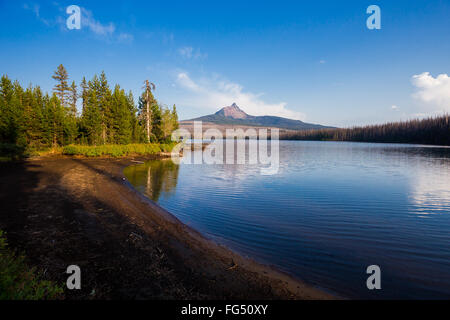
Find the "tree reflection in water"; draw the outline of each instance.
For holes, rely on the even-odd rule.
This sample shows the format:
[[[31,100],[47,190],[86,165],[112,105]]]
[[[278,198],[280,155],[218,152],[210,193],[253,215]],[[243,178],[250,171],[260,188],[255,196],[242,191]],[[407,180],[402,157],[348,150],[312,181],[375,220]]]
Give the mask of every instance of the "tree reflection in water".
[[[163,192],[165,196],[169,196],[176,188],[179,170],[179,165],[174,163],[169,159],[167,160],[152,160],[140,165],[132,166],[125,168],[124,173],[128,178],[131,184],[137,187],[140,191],[144,193],[151,199],[157,202]]]

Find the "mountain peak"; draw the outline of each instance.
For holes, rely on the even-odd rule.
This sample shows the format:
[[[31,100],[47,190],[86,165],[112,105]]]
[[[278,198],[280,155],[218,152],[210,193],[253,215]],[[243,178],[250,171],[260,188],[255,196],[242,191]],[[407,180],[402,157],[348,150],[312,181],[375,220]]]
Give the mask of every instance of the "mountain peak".
[[[186,126],[192,125],[192,121],[202,121],[213,124],[226,126],[235,125],[245,127],[276,128],[291,130],[307,130],[325,128],[332,128],[310,123],[305,123],[301,121],[274,116],[257,116],[249,115],[239,108],[239,106],[235,103],[233,103],[229,106],[224,107],[214,114],[204,116],[193,119],[179,122],[183,124],[184,122]]]
[[[227,106],[216,112],[216,115],[224,116],[225,117],[236,119],[243,119],[248,118],[248,115],[238,107],[236,103],[234,103],[230,106]]]

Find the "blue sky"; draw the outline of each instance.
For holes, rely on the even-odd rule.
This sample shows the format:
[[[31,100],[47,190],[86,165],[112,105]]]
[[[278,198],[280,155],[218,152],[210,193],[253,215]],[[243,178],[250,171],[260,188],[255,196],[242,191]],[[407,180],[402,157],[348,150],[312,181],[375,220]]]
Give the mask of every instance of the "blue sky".
[[[450,111],[450,1],[419,0],[415,1],[185,1],[0,1],[0,72],[27,85],[33,82],[49,92],[54,84],[51,75],[60,63],[65,64],[71,78],[79,83],[84,75],[88,79],[104,70],[111,84],[119,83],[125,90],[132,90],[137,97],[146,78],[158,85],[155,94],[160,102],[170,106],[176,103],[181,119],[213,113],[221,107],[236,102],[248,113],[257,115],[268,114],[295,118],[310,122],[338,126],[350,126],[409,119]],[[70,5],[81,6],[81,30],[67,30],[65,8]],[[377,4],[381,10],[381,30],[369,30],[366,26],[367,6]]]

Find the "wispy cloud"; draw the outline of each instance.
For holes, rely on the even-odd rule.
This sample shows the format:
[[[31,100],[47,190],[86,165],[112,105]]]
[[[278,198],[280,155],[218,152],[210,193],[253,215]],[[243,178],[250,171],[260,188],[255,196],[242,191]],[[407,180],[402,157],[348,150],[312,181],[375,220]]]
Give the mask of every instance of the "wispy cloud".
[[[103,39],[114,42],[125,43],[131,43],[134,41],[134,37],[132,34],[124,32],[117,33],[115,24],[111,22],[103,23],[98,20],[94,18],[92,11],[82,7],[81,10],[81,28],[88,29],[97,36]]]
[[[417,89],[413,96],[416,100],[423,102],[426,106],[438,109],[441,108],[437,111],[450,111],[450,77],[446,74],[441,74],[434,78],[429,72],[425,72],[418,75],[414,75],[412,78],[412,83]]]
[[[164,31],[162,36],[163,38],[163,43],[165,44],[169,44],[173,42],[174,40],[174,34],[171,32],[167,33],[165,32]]]
[[[114,42],[129,43],[133,42],[134,38],[132,34],[124,32],[117,33],[115,24],[112,22],[105,23],[95,18],[92,11],[83,7],[80,7],[81,11],[81,29],[86,30],[92,33],[100,39]],[[30,4],[26,3],[21,7],[26,10],[32,11],[37,19],[48,26],[59,26],[62,30],[67,31],[66,22],[68,16],[66,13],[66,7],[60,6],[57,2],[53,2],[53,8],[56,8],[59,12],[54,15],[55,19],[46,19],[42,17],[40,4]],[[49,10],[52,8],[46,8]]]
[[[117,38],[119,42],[122,42],[129,43],[133,42],[134,38],[135,37],[131,34],[127,33],[120,33]]]
[[[49,20],[42,17],[40,11],[40,5],[36,4],[29,4],[25,3],[22,7],[26,10],[32,11],[36,18],[47,26],[50,25],[50,21]]]
[[[227,106],[234,102],[244,109],[243,110],[252,115],[270,115],[284,117],[301,120],[305,120],[305,114],[295,111],[287,109],[285,102],[273,103],[265,102],[262,98],[262,94],[256,94],[251,92],[245,91],[241,85],[216,77],[195,81],[185,72],[178,72],[176,81],[179,87],[186,91],[183,103],[193,107],[205,108],[213,111],[221,107]]]
[[[398,106],[396,105],[392,105],[391,108],[393,110],[397,110],[398,108]]]
[[[207,56],[207,54],[201,52],[200,49],[194,49],[194,48],[190,46],[186,46],[179,49],[178,52],[183,58],[189,59],[193,59],[206,58]]]
[[[108,24],[103,24],[94,18],[93,14],[90,10],[83,8],[81,8],[81,24],[82,28],[86,27],[91,31],[97,35],[102,36],[111,36],[115,31],[115,26],[112,22],[106,23]]]

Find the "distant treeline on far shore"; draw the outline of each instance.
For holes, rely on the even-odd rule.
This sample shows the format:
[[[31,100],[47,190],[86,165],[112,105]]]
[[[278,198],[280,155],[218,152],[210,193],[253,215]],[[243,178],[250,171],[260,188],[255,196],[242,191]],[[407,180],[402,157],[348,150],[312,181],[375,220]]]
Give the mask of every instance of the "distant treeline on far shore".
[[[450,129],[449,114],[443,115],[420,120],[413,120],[360,127],[348,128],[341,128],[310,130],[296,131],[288,131],[280,133],[280,139],[287,140],[309,140],[332,141],[376,142],[379,143],[407,143],[437,145],[450,145]]]

